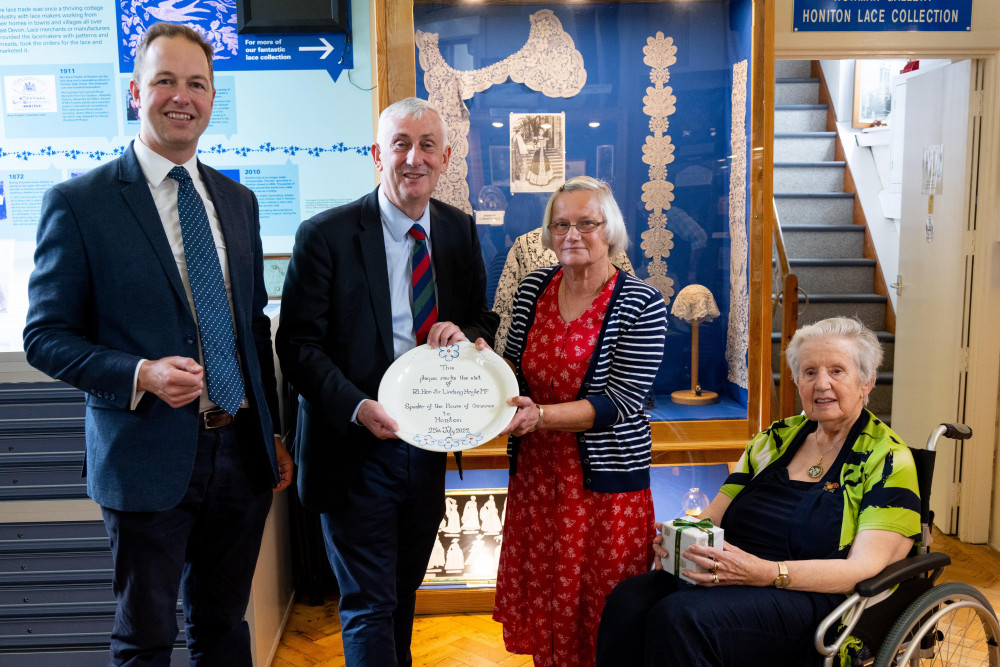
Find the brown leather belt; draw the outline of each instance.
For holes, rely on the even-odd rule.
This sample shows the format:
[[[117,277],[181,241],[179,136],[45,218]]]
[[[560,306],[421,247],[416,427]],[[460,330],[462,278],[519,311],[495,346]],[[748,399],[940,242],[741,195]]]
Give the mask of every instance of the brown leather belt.
[[[209,430],[227,426],[235,422],[236,416],[230,414],[223,409],[218,408],[216,409],[204,411],[199,414],[199,426],[201,430]]]

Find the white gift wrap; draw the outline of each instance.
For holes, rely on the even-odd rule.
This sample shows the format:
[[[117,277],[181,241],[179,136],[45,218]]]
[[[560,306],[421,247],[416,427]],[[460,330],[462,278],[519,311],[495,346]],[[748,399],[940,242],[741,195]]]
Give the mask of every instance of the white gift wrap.
[[[694,544],[709,546],[721,549],[723,546],[724,530],[711,524],[710,520],[702,520],[702,528],[685,525],[675,526],[673,522],[664,522],[662,527],[664,537],[663,546],[668,553],[668,557],[662,558],[661,562],[663,569],[676,575],[682,579],[691,583],[697,583],[680,573],[685,569],[695,572],[708,572],[708,569],[699,566],[680,555]],[[697,523],[697,521],[678,519],[677,523]],[[678,532],[680,537],[678,542]]]

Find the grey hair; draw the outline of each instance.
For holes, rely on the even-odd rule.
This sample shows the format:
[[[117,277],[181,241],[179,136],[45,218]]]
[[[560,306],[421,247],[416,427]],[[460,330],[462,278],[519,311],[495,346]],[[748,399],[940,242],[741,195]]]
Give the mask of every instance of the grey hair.
[[[443,148],[450,146],[450,139],[448,133],[448,128],[443,116],[437,106],[426,100],[414,97],[410,97],[398,101],[388,106],[380,114],[378,124],[377,142],[380,148],[384,147],[389,138],[385,136],[391,121],[396,121],[403,118],[411,118],[419,119],[426,113],[432,113],[436,115],[439,121],[443,140]]]
[[[875,333],[855,318],[841,317],[833,317],[802,327],[795,332],[785,352],[786,359],[794,380],[798,385],[800,370],[800,353],[802,345],[807,342],[823,338],[839,338],[853,343],[855,364],[862,384],[875,380],[877,372],[883,360],[883,350]]]
[[[561,194],[569,192],[586,191],[596,193],[600,209],[606,223],[599,232],[609,247],[608,253],[610,258],[626,250],[629,244],[629,240],[622,213],[608,184],[601,180],[588,176],[577,176],[567,181],[552,194],[548,202],[544,213],[541,231],[541,242],[544,247],[551,250],[553,246],[549,226],[555,202]]]

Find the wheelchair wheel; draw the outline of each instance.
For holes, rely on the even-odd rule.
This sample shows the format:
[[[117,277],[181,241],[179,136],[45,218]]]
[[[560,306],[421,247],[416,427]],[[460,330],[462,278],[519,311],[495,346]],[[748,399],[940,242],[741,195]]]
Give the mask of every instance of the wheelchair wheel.
[[[876,667],[980,666],[1000,667],[1000,648],[997,643],[1000,636],[1000,627],[990,603],[978,590],[966,584],[953,582],[940,585],[928,590],[907,607],[884,640],[875,662]]]

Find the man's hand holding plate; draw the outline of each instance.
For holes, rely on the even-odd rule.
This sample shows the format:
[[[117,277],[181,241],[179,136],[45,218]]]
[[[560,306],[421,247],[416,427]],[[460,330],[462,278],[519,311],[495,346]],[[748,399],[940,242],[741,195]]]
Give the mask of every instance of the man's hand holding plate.
[[[358,422],[365,426],[371,433],[380,439],[397,438],[396,433],[399,429],[397,422],[388,415],[381,403],[370,399],[362,402],[356,418]]]
[[[445,347],[467,339],[465,335],[458,326],[450,322],[436,322],[429,330],[426,342],[430,347],[434,348]]]

